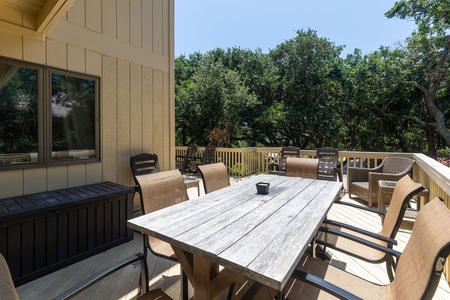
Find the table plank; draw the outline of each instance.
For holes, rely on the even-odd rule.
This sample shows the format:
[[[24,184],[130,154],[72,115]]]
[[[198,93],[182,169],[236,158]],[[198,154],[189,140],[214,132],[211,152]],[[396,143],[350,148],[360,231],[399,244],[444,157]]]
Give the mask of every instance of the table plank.
[[[248,185],[255,184],[270,175],[266,175],[261,177],[257,176],[241,182],[232,185],[223,190],[219,190],[205,195],[201,197],[171,206],[164,209],[152,212],[151,217],[141,216],[133,219],[129,226],[134,229],[139,231],[144,228],[146,234],[153,235],[159,238],[161,231],[172,236],[175,236],[170,233],[171,226],[175,224],[179,226],[178,224],[188,218],[192,218],[193,215],[202,215],[208,208],[218,205],[222,205],[222,200],[229,201],[229,205],[235,204],[236,205],[240,204],[241,199],[234,196],[241,195],[249,196],[255,194],[256,188],[252,191],[248,189]],[[164,218],[164,222],[160,221]]]
[[[190,228],[190,230],[176,236],[176,242],[193,245],[195,249],[197,243],[208,243],[208,239],[214,239],[209,243],[213,244],[217,244],[217,236],[221,242],[228,243],[222,238],[231,236],[222,231],[224,227],[226,228],[255,210],[259,210],[261,213],[264,212],[264,204],[269,203],[272,198],[278,196],[284,189],[293,185],[294,181],[284,180],[282,182],[277,182],[270,195],[259,195],[253,192],[251,196],[243,201],[239,201],[239,197],[233,197],[238,199],[236,205],[230,205],[230,203],[225,201],[221,205],[210,209],[204,214],[191,216],[193,217],[189,219],[189,224],[186,226]],[[199,247],[203,248],[205,245],[200,244]],[[280,187],[277,191],[276,186]],[[271,185],[276,182],[274,180]],[[254,222],[257,220],[250,220]]]
[[[284,190],[282,193],[273,197],[270,197],[255,209],[249,211],[241,218],[225,227],[201,242],[196,244],[194,251],[199,251],[212,258],[220,254],[223,257],[227,257],[231,261],[235,261],[240,265],[247,265],[241,261],[237,261],[235,257],[228,257],[226,250],[231,247],[230,253],[238,249],[246,248],[255,244],[251,237],[257,236],[264,231],[262,230],[250,235],[248,235],[265,221],[277,210],[290,201],[293,192],[299,193],[309,186],[313,180],[303,180],[298,182],[289,189]],[[255,249],[247,250],[237,252],[254,253]],[[250,244],[246,244],[246,241],[238,241],[242,239],[251,240]],[[258,198],[266,198],[266,196],[261,196]],[[268,224],[269,227],[274,224]],[[262,243],[265,244],[267,240]],[[237,253],[234,255],[241,255]]]
[[[336,199],[340,189],[340,186],[330,182],[322,181],[327,184],[317,194],[305,208],[302,212],[295,216],[282,232],[278,233],[272,241],[248,266],[246,275],[255,279],[264,284],[272,287],[277,290],[281,290],[286,283],[302,256],[333,203]],[[335,195],[335,197],[330,197],[330,195]],[[308,218],[303,217],[307,214]]]

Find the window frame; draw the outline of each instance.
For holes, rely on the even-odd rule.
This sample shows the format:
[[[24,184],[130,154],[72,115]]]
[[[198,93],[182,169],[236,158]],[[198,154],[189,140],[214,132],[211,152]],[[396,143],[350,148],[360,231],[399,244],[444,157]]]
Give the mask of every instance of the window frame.
[[[38,138],[37,161],[24,162],[5,164],[0,164],[0,170],[20,169],[42,167],[93,163],[97,163],[101,161],[101,156],[100,113],[100,90],[101,78],[97,76],[60,69],[49,66],[44,66],[23,61],[0,57],[0,63],[5,64],[37,70],[38,74],[37,108],[38,126]],[[95,118],[94,122],[95,132],[95,158],[75,159],[70,158],[57,160],[52,159],[52,90],[52,73],[68,76],[84,80],[91,80],[95,82]]]

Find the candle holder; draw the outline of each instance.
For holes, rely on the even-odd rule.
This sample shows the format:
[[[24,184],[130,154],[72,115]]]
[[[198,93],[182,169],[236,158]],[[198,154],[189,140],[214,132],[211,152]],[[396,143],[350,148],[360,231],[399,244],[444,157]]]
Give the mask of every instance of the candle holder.
[[[257,192],[258,194],[262,194],[264,195],[269,194],[269,191],[270,183],[262,182],[260,182],[256,184]]]

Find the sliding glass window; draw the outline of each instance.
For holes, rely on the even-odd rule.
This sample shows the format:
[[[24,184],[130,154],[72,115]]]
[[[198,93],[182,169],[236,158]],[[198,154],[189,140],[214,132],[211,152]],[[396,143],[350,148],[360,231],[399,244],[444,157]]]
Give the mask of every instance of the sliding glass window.
[[[42,70],[31,66],[21,65],[0,61],[0,165],[38,162],[41,158],[39,155],[39,143],[43,141],[39,129],[42,128],[39,116],[39,111],[41,107],[39,103],[42,96],[40,85],[42,85]]]
[[[0,168],[13,168],[27,166],[78,163],[99,160],[99,78],[91,76],[53,69],[0,58]]]

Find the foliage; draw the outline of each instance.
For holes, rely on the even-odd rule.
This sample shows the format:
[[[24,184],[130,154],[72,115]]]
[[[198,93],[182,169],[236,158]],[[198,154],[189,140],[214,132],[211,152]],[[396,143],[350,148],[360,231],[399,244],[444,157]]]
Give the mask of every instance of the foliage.
[[[450,27],[450,1],[424,0],[411,1],[400,0],[386,15],[416,22],[418,29],[401,45],[396,48],[380,46],[378,50],[364,55],[358,48],[344,58],[340,56],[344,46],[338,46],[326,38],[318,36],[316,31],[310,29],[297,31],[296,37],[285,41],[265,55],[259,49],[252,51],[238,48],[213,50],[205,54],[195,53],[187,58],[183,56],[176,59],[176,110],[177,144],[186,144],[193,142],[200,144],[211,142],[225,146],[251,145],[279,146],[294,145],[307,150],[329,145],[345,150],[424,152],[436,158],[436,151],[450,145],[450,104],[449,100],[450,66],[448,59],[450,51],[450,37],[446,35]]]
[[[421,101],[414,101],[423,104],[422,114],[411,114],[408,118],[423,128],[426,133],[428,148],[428,154],[436,158],[436,151],[441,140],[448,146],[450,145],[449,114],[448,102],[446,97],[450,81],[449,69],[450,39],[448,32],[450,28],[450,0],[429,0],[409,1],[403,0],[397,2],[391,10],[385,14],[389,17],[398,17],[404,19],[414,20],[418,28],[407,41],[407,45],[404,50],[406,54],[403,63],[407,71],[402,81],[399,77],[399,83],[409,85],[415,88],[421,97]]]
[[[11,66],[8,68],[14,68],[10,78],[1,80],[6,82],[0,86],[0,153],[4,154],[8,153],[37,152],[38,148],[38,107],[37,102],[38,90],[37,86],[38,82],[38,74],[36,70],[25,68],[16,68]]]

